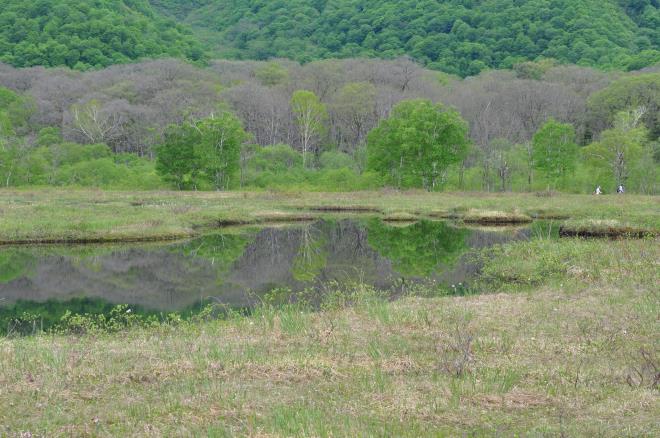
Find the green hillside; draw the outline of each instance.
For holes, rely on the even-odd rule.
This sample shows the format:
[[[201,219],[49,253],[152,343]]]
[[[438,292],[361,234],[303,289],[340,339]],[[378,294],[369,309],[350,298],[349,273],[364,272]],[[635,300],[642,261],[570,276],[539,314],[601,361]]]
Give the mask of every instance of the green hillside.
[[[167,56],[195,60],[209,56],[259,60],[281,57],[305,62],[323,58],[411,56],[429,67],[464,76],[475,74],[487,68],[509,68],[520,61],[541,58],[554,58],[561,62],[606,68],[637,69],[660,61],[660,14],[657,0],[274,0],[40,0],[36,1],[0,0],[0,61],[21,67],[37,65],[52,66],[66,65],[78,69],[101,67],[147,57]]]
[[[215,55],[243,59],[267,59],[273,57],[284,57],[305,61],[322,58],[367,56],[392,57],[407,54],[431,67],[462,75],[474,74],[488,67],[509,67],[522,60],[546,57],[569,63],[610,68],[634,69],[660,61],[660,14],[657,0],[406,0],[166,0],[150,0],[156,8],[191,25]]]
[[[21,67],[38,65],[49,66],[67,66],[79,69],[102,67],[146,57],[169,56],[197,60],[203,57],[204,50],[194,36],[184,27],[154,12],[147,0],[39,0],[35,1],[13,0],[2,0],[0,11],[0,61]]]

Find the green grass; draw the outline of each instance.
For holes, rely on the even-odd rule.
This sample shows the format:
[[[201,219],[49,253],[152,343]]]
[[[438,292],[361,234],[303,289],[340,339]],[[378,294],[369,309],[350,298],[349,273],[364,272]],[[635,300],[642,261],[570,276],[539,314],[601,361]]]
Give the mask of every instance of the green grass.
[[[460,220],[464,217],[478,223],[480,215],[486,219],[541,217],[545,218],[568,217],[574,220],[593,220],[616,221],[622,225],[651,230],[660,230],[660,203],[658,197],[628,195],[618,196],[562,195],[550,197],[540,197],[533,194],[501,194],[401,192],[390,191],[345,193],[203,192],[118,192],[91,190],[67,190],[44,189],[40,190],[0,190],[0,242],[112,241],[174,239],[195,235],[222,224],[248,224],[264,222],[314,219],[335,210],[367,209],[366,214],[380,214],[393,220],[409,220],[421,217],[448,217]]]
[[[278,306],[267,302],[251,315],[204,321],[172,321],[149,327],[134,326],[112,333],[97,331],[82,335],[56,334],[0,339],[0,436],[29,432],[35,435],[147,436],[151,435],[238,436],[658,436],[659,388],[653,386],[651,366],[660,364],[658,344],[660,300],[656,284],[660,273],[658,239],[620,240],[539,239],[490,249],[475,296],[407,296],[391,303],[380,298],[379,293],[360,284],[339,288],[316,313],[299,304]],[[426,200],[443,200],[452,206],[471,201],[491,210],[498,197],[464,201],[451,194],[432,198],[414,194]],[[289,198],[287,204],[317,204],[320,198]],[[411,200],[396,198],[398,211]],[[501,208],[507,208],[510,201],[504,196]],[[611,206],[603,208],[603,215],[616,209]],[[582,211],[576,204],[566,210]]]

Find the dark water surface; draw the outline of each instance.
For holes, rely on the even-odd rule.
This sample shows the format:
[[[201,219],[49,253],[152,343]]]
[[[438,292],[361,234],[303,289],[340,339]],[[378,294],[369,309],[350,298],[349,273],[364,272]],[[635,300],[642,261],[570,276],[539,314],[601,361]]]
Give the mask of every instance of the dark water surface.
[[[250,307],[263,295],[276,288],[289,289],[293,292],[318,289],[332,281],[344,282],[359,281],[387,290],[402,282],[431,281],[444,285],[468,282],[478,268],[469,256],[474,250],[513,240],[530,238],[532,228],[489,230],[460,228],[441,221],[423,221],[406,225],[389,225],[377,219],[336,219],[295,226],[229,229],[184,242],[149,244],[9,247],[0,248],[0,313],[11,308],[49,305],[59,308],[101,309],[118,304],[127,304],[148,311],[182,311],[210,301],[223,303],[233,307]]]

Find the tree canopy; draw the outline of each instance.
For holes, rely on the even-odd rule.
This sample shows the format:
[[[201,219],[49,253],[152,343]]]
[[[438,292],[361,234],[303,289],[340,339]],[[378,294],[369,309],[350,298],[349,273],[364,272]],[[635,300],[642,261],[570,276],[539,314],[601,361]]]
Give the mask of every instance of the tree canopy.
[[[575,169],[579,150],[575,140],[575,130],[572,125],[560,123],[552,118],[545,123],[533,137],[533,153],[534,167],[546,173],[555,184],[565,182],[565,178]]]
[[[381,121],[377,127],[369,133],[367,142],[368,164],[369,168],[386,176],[390,182],[399,186],[422,186],[430,190],[436,188],[443,174],[450,165],[460,162],[466,156],[469,144],[468,135],[468,126],[457,111],[445,108],[442,104],[434,104],[428,100],[410,100],[402,102],[395,106],[390,117]]]
[[[473,75],[486,68],[510,68],[518,62],[542,57],[583,65],[637,69],[658,62],[660,58],[660,13],[656,0],[500,0],[478,1],[450,0],[383,0],[366,2],[362,0],[194,0],[150,0],[156,8],[178,18],[191,26],[214,54],[239,59],[267,59],[275,57],[289,58],[305,62],[321,58],[376,57],[392,58],[406,54],[431,67],[463,76]]]
[[[21,67],[32,66],[67,66],[81,70],[103,67],[141,58],[169,56],[196,61],[204,58],[204,51],[200,44],[185,27],[154,12],[147,0],[126,0],[122,1],[102,0],[37,0],[33,1],[13,0],[3,0],[0,15],[0,61]]]
[[[214,116],[191,123],[171,126],[165,136],[164,142],[157,148],[157,160],[156,169],[165,179],[174,183],[180,188],[203,188],[205,184],[215,189],[228,189],[233,182],[239,170],[240,153],[242,145],[249,137],[243,129],[240,121],[232,113],[224,112],[218,116]]]
[[[0,61],[19,66],[67,66],[81,70],[101,67],[147,57],[174,57],[196,61],[212,56],[226,58],[264,60],[275,58],[288,58],[303,62],[321,59],[367,57],[392,58],[407,55],[431,68],[463,76],[474,75],[487,68],[510,68],[523,61],[551,58],[563,63],[634,70],[660,62],[660,13],[657,0],[500,0],[478,1],[448,0],[312,0],[35,0],[3,0],[0,15]],[[278,80],[280,72],[270,68],[260,72],[265,81]]]

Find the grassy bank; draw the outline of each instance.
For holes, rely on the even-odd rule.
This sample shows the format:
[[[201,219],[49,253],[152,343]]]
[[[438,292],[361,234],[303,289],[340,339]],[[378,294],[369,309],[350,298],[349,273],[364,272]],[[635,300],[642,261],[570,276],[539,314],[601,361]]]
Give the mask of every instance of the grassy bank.
[[[27,243],[31,242],[157,240],[187,237],[221,225],[312,219],[338,212],[353,214],[365,213],[382,215],[386,218],[411,220],[422,217],[464,219],[478,223],[507,222],[525,222],[535,218],[609,221],[624,229],[660,230],[660,200],[656,197],[627,195],[614,196],[559,195],[550,197],[531,194],[498,194],[402,192],[389,191],[345,193],[197,192],[116,192],[85,190],[44,190],[0,190],[0,243]]]
[[[657,417],[660,407],[657,385],[658,335],[660,247],[657,240],[562,240],[520,242],[492,249],[475,292],[480,294],[462,297],[410,296],[391,303],[381,299],[376,292],[359,285],[337,290],[321,312],[313,312],[300,305],[260,307],[253,315],[197,322],[168,322],[152,327],[119,328],[119,332],[94,331],[84,335],[62,334],[0,339],[0,434],[89,435],[332,436],[507,435],[595,436],[652,436],[660,434]],[[497,202],[497,198],[481,198],[478,203]]]

